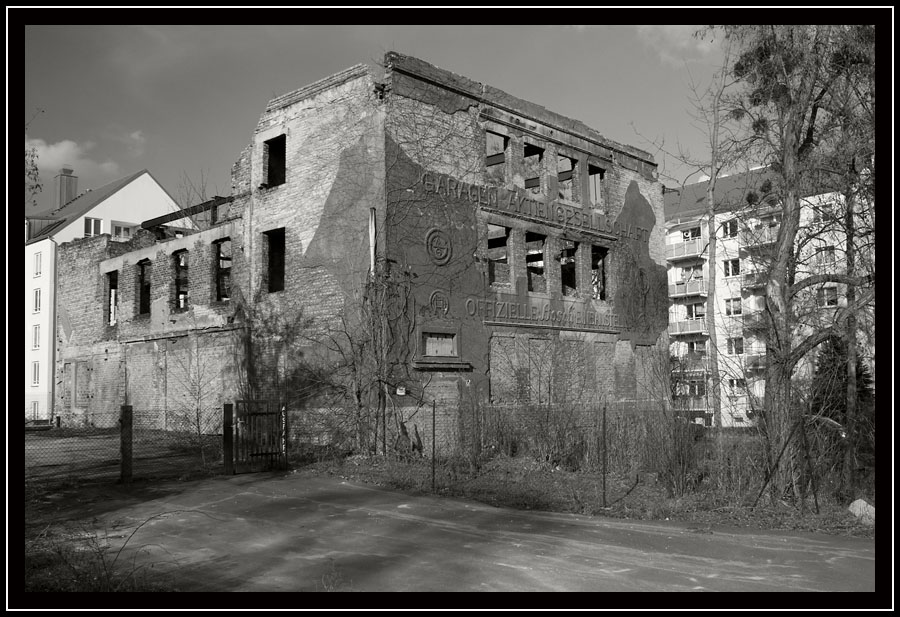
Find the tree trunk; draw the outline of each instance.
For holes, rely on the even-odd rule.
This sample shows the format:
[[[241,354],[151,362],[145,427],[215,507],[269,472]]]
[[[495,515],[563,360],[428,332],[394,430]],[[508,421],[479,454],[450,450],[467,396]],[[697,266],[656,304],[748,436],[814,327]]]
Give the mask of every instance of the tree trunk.
[[[856,331],[857,323],[855,314],[851,311],[846,322],[845,338],[847,347],[847,357],[846,414],[845,421],[846,437],[845,441],[842,479],[843,491],[850,500],[856,498],[857,438],[857,358]],[[852,186],[845,195],[846,266],[848,276],[855,276],[854,219],[855,200]],[[847,305],[852,306],[856,298],[855,285],[847,284]]]

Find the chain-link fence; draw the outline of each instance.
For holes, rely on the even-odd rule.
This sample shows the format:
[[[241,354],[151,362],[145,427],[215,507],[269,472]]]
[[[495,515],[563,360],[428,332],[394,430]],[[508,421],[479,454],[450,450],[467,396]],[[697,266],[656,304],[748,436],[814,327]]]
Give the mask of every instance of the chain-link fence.
[[[26,480],[56,480],[63,481],[89,479],[117,480],[120,474],[120,434],[118,413],[108,414],[97,414],[93,417],[77,424],[61,427],[52,422],[39,424],[26,422],[25,433],[25,470]]]
[[[85,480],[118,481],[122,479],[146,479],[191,476],[203,473],[221,473],[223,469],[222,409],[210,408],[190,414],[180,414],[160,409],[126,407],[117,414],[94,414],[79,425],[58,427],[54,423],[25,425],[25,474],[28,481],[80,481]]]

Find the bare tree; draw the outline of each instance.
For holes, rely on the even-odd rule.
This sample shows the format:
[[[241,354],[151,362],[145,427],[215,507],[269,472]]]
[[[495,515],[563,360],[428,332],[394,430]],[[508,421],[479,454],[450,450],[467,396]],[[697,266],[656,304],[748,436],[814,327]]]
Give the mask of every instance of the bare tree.
[[[766,307],[772,326],[767,342],[765,403],[761,415],[768,446],[768,473],[774,498],[780,497],[785,487],[792,486],[798,494],[796,456],[780,457],[800,420],[792,399],[791,379],[797,364],[814,348],[833,334],[845,331],[848,318],[874,296],[874,276],[862,277],[836,273],[814,275],[797,280],[796,240],[800,229],[801,201],[804,195],[823,190],[811,171],[816,152],[827,148],[828,136],[834,136],[838,115],[829,104],[841,82],[849,77],[848,68],[838,54],[854,31],[851,26],[725,26],[721,28],[736,50],[731,74],[743,83],[742,97],[734,99],[734,117],[745,122],[756,155],[770,166],[777,175],[782,217],[766,290]],[[796,341],[795,305],[801,290],[827,282],[870,286],[837,314],[833,324]],[[869,49],[875,41],[867,39],[859,44]]]

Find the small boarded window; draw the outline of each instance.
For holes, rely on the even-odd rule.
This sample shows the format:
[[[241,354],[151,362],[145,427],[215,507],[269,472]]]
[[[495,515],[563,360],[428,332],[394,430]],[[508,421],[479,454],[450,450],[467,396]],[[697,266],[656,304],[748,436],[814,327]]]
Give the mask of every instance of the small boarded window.
[[[456,333],[423,332],[423,339],[424,356],[453,357],[457,356],[456,345]]]

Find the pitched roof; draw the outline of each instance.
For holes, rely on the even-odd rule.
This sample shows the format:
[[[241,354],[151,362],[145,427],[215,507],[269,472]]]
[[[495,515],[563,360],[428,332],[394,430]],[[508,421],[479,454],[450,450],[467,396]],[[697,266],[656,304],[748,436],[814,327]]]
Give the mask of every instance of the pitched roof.
[[[37,213],[25,218],[59,219],[56,223],[45,227],[32,237],[26,244],[45,239],[71,222],[79,218],[91,210],[96,206],[142,175],[149,172],[146,168],[133,174],[113,181],[96,189],[88,190],[69,202],[54,210]]]
[[[747,172],[721,177],[716,180],[714,191],[715,211],[720,212],[734,211],[749,206],[746,197],[751,190],[761,197],[765,193],[761,189],[767,180],[775,187],[777,175],[768,168],[758,168]],[[665,221],[693,218],[706,213],[706,192],[710,181],[706,180],[698,183],[686,185],[678,189],[667,189],[664,198]]]

